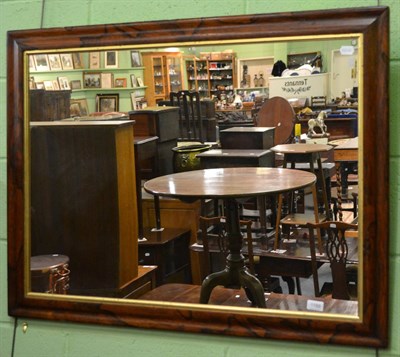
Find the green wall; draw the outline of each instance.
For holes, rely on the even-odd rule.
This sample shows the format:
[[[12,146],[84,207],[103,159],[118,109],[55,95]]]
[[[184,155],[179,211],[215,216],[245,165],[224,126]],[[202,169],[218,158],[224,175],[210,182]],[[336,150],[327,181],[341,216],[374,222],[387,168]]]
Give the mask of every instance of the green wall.
[[[400,0],[315,0],[311,1],[297,0],[156,0],[148,1],[130,0],[0,0],[0,24],[1,28],[0,49],[0,356],[33,356],[161,356],[165,357],[188,356],[308,356],[350,356],[354,357],[377,356],[400,356],[400,249],[400,171],[400,142],[398,138],[400,131],[400,102],[398,98],[400,94]],[[45,27],[66,26],[182,18],[218,16],[242,14],[366,6],[390,5],[391,17],[390,84],[390,125],[391,131],[390,162],[390,236],[390,314],[395,317],[390,319],[390,345],[388,349],[372,349],[285,342],[206,335],[198,335],[124,328],[118,328],[22,319],[16,321],[7,314],[6,254],[7,250],[6,209],[6,31],[12,30]],[[23,322],[29,325],[25,334],[22,330]],[[14,324],[18,325],[14,336]]]

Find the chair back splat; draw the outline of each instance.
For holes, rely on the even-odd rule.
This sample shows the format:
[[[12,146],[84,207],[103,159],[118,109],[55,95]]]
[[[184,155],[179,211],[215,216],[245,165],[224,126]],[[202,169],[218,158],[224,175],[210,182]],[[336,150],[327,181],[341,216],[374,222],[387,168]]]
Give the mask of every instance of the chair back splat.
[[[314,283],[315,296],[320,296],[318,279],[316,255],[315,248],[315,241],[314,230],[318,229],[325,230],[327,234],[326,249],[326,254],[329,260],[332,274],[332,298],[348,300],[351,298],[347,276],[347,259],[349,250],[347,241],[346,240],[346,230],[358,230],[358,225],[339,221],[328,221],[321,223],[308,223],[307,226],[309,230],[310,247],[312,268]],[[322,292],[328,293],[323,286]]]
[[[182,90],[177,92],[170,92],[170,105],[179,107],[179,124],[180,136],[177,141],[197,141],[203,143],[204,141],[202,126],[200,99],[199,93],[195,91]]]

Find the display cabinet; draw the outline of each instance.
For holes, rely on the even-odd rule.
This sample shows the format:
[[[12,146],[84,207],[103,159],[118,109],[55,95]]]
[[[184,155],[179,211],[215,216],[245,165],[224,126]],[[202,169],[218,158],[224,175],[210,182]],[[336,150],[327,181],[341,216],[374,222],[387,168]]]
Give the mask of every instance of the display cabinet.
[[[155,106],[160,101],[169,99],[169,93],[178,91],[184,89],[182,85],[183,61],[181,53],[171,52],[144,52],[142,54],[143,64],[146,69],[144,72],[144,84],[146,87],[146,96],[149,106]]]

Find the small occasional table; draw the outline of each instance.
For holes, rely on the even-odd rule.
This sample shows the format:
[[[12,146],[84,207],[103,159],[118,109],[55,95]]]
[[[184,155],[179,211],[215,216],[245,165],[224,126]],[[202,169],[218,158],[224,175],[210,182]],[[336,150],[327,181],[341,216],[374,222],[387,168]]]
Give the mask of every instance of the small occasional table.
[[[226,217],[227,234],[229,241],[229,251],[226,268],[222,271],[210,274],[203,282],[200,295],[200,303],[208,303],[212,290],[219,285],[237,288],[243,287],[254,304],[259,307],[266,307],[263,287],[260,281],[247,270],[242,252],[242,237],[239,222],[239,208],[236,199],[246,197],[255,197],[271,194],[281,193],[310,186],[315,187],[316,177],[313,173],[304,171],[278,168],[252,167],[242,167],[240,168],[225,168],[198,170],[178,173],[155,178],[146,182],[143,189],[156,196],[164,196],[177,198],[186,201],[192,201],[209,198],[214,199],[223,199],[225,207]]]

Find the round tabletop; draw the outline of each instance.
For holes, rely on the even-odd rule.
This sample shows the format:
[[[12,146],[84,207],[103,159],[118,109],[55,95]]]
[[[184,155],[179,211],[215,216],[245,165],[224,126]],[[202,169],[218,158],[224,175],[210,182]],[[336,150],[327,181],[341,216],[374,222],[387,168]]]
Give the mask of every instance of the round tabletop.
[[[250,197],[274,193],[279,193],[302,188],[312,185],[316,181],[316,177],[313,173],[305,171],[290,169],[259,167],[239,167],[237,168],[220,168],[189,171],[162,176],[147,181],[144,185],[144,189],[151,194],[158,196],[162,196],[191,199],[210,198]]]
[[[294,144],[287,144],[277,145],[271,148],[271,150],[278,153],[289,154],[304,154],[320,152],[325,152],[329,151],[333,149],[333,146],[324,144],[308,144],[296,143]]]

